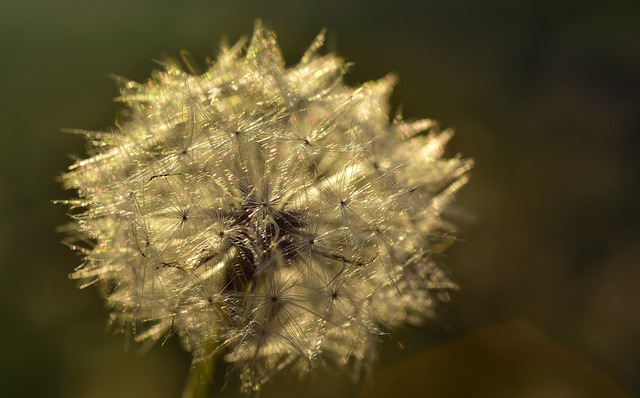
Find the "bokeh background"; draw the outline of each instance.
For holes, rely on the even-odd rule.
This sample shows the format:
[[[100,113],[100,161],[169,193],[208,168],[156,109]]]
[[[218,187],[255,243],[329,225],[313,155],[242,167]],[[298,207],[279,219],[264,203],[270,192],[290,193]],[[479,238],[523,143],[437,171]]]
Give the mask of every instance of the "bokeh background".
[[[232,41],[250,33],[257,16],[276,32],[288,63],[295,62],[322,27],[328,28],[327,46],[355,64],[346,79],[355,85],[394,72],[401,78],[392,100],[409,118],[430,117],[457,131],[448,151],[476,159],[471,181],[458,198],[461,241],[447,252],[451,271],[462,288],[440,319],[423,328],[410,328],[383,342],[377,368],[382,370],[472,332],[516,317],[526,320],[629,393],[640,396],[640,232],[639,223],[640,45],[640,1],[531,0],[365,1],[332,0],[314,1],[170,1],[166,0],[56,1],[1,1],[0,22],[0,397],[178,397],[190,362],[175,339],[142,355],[124,336],[111,336],[106,326],[107,315],[95,289],[79,290],[66,276],[78,263],[78,257],[61,244],[56,227],[67,222],[64,207],[51,205],[51,199],[71,197],[55,180],[84,149],[82,137],[60,133],[62,128],[105,129],[112,125],[118,106],[110,100],[118,94],[109,73],[141,81],[158,65],[151,60],[178,55],[181,49],[189,50],[197,61],[214,55],[223,36]],[[302,384],[285,376],[264,392],[263,397],[283,396],[287,392],[301,396],[352,396],[359,390],[344,377],[323,373]],[[226,370],[219,369],[215,396],[239,396],[233,373],[227,388],[220,393]]]

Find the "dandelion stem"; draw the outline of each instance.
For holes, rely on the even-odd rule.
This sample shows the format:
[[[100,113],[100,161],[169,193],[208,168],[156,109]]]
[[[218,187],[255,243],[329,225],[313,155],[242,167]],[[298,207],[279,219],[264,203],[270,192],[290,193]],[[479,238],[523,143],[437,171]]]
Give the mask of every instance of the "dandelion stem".
[[[213,378],[215,371],[215,364],[217,356],[213,355],[208,359],[193,364],[188,374],[187,379],[181,398],[205,398],[209,397],[208,391],[210,386],[213,382]]]

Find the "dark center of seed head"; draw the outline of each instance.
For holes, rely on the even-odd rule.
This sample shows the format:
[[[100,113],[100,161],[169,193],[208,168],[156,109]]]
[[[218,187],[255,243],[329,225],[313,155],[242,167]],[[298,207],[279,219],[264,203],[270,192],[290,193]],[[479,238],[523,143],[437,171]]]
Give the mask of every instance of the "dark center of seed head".
[[[293,242],[298,241],[303,236],[303,229],[306,224],[304,213],[299,211],[281,209],[270,216],[270,223],[256,222],[258,217],[265,218],[264,212],[256,212],[255,209],[267,209],[271,203],[253,198],[247,198],[246,202],[239,208],[232,208],[225,214],[231,221],[231,226],[238,230],[238,239],[232,239],[229,243],[237,249],[236,265],[234,269],[229,271],[227,288],[237,291],[246,291],[247,282],[252,281],[260,272],[259,268],[271,263],[276,256],[281,256],[289,263],[302,254],[295,248]],[[219,231],[218,236],[223,237],[225,231]],[[273,302],[278,301],[278,297],[274,297]]]

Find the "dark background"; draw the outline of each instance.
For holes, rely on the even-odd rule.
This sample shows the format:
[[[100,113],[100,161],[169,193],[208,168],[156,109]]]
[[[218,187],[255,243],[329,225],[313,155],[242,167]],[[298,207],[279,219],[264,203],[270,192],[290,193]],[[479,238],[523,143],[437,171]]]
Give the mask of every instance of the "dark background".
[[[197,61],[216,54],[219,41],[225,36],[232,42],[250,33],[257,16],[276,32],[288,63],[296,62],[321,27],[328,28],[328,47],[355,64],[346,78],[353,85],[393,72],[401,78],[393,98],[407,117],[431,117],[458,131],[449,147],[449,155],[460,153],[477,161],[470,182],[456,202],[468,215],[459,219],[461,241],[448,251],[448,263],[462,289],[438,321],[422,329],[403,330],[382,344],[379,370],[460,336],[512,318],[524,318],[631,393],[640,395],[640,251],[638,161],[640,122],[640,3],[536,0],[360,1],[335,0],[313,1],[2,1],[0,15],[0,168],[0,396],[81,397],[176,397],[181,390],[190,360],[174,340],[143,355],[123,337],[110,337],[106,325],[107,314],[95,289],[79,290],[66,277],[80,260],[62,244],[54,228],[66,222],[65,207],[51,205],[50,199],[71,197],[54,181],[72,161],[68,155],[84,155],[82,137],[60,133],[61,128],[105,129],[112,125],[118,108],[111,100],[118,92],[107,74],[114,73],[142,82],[157,65],[153,61],[188,49]],[[344,378],[320,375],[315,383],[299,385],[285,376],[265,392],[264,397],[279,396],[278,389],[350,396],[357,390]],[[237,396],[236,375],[222,395]],[[220,388],[226,370],[220,368],[217,379]]]

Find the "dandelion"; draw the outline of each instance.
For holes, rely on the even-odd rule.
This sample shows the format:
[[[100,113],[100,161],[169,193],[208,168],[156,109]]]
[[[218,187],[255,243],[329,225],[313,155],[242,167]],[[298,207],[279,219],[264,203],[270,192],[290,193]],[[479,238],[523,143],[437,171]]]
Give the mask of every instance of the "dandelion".
[[[455,286],[440,265],[440,253],[455,233],[445,213],[456,192],[466,181],[471,161],[460,158],[442,159],[443,147],[453,133],[439,130],[432,120],[403,121],[399,115],[389,121],[389,96],[396,80],[392,75],[354,88],[343,84],[348,65],[335,54],[318,55],[325,36],[320,33],[298,64],[286,67],[273,33],[257,22],[252,40],[224,48],[203,74],[190,73],[170,63],[144,84],[118,78],[124,110],[113,132],[82,132],[89,140],[91,157],[76,162],[62,178],[65,187],[77,190],[78,199],[63,201],[72,208],[74,248],[81,252],[84,262],[70,276],[83,286],[99,285],[106,299],[114,325],[133,332],[139,342],[157,342],[177,334],[192,355],[195,367],[221,356],[238,370],[244,392],[256,391],[282,368],[303,374],[319,365],[351,368],[356,375],[374,359],[378,338],[402,323],[419,324],[433,317],[435,308]]]

